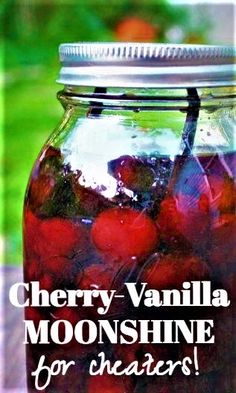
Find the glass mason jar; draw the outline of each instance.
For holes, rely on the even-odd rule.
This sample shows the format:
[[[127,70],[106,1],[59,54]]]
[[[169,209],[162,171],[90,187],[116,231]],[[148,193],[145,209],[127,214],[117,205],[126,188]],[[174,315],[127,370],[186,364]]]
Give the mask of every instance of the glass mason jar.
[[[32,171],[26,194],[24,213],[24,272],[28,305],[25,312],[26,317],[43,336],[34,341],[32,331],[27,346],[28,391],[36,391],[34,373],[40,361],[55,372],[47,385],[47,369],[39,373],[38,385],[46,392],[93,393],[234,393],[236,388],[234,380],[235,360],[235,299],[236,223],[235,212],[236,198],[235,175],[236,167],[233,81],[233,49],[226,47],[148,44],[64,44],[60,48],[62,66],[59,82],[66,86],[57,95],[65,110],[62,121],[42,149]],[[111,366],[120,361],[119,371],[127,369],[122,375],[115,375],[104,366],[102,375],[91,375],[91,364],[95,361],[98,369],[103,357]],[[75,361],[64,374],[58,361]],[[202,341],[198,336],[205,328],[196,321],[207,321]],[[162,360],[161,376],[154,372]],[[182,359],[189,359],[184,371],[181,365]],[[112,301],[107,303],[105,297],[113,294]],[[178,320],[187,323],[184,330]],[[145,366],[149,360],[151,365],[148,372]],[[213,336],[215,343],[208,343]],[[170,372],[171,361],[175,364]],[[46,321],[40,332],[42,321]],[[52,294],[48,299],[45,293]]]

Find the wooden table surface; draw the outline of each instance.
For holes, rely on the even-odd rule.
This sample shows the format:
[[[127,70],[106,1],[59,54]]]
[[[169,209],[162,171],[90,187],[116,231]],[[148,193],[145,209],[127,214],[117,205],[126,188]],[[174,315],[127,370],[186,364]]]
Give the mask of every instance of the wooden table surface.
[[[25,347],[23,343],[24,339],[23,310],[12,306],[9,300],[9,289],[11,285],[17,282],[22,282],[22,268],[20,267],[1,266],[0,268],[1,276],[0,288],[2,303],[1,302],[0,329],[0,351],[1,355],[0,372],[0,393],[26,393],[27,391],[26,387],[25,368]]]

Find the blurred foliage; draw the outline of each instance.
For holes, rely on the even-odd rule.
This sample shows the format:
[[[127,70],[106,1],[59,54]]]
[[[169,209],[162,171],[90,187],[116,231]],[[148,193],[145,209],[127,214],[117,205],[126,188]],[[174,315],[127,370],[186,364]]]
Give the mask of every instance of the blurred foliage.
[[[58,45],[63,42],[88,41],[113,41],[121,39],[118,35],[118,27],[126,18],[136,18],[144,21],[155,29],[154,41],[165,42],[202,42],[206,40],[209,24],[207,19],[202,18],[200,23],[193,23],[189,9],[184,6],[174,6],[163,0],[110,0],[106,2],[102,0],[78,0],[73,2],[64,0],[19,1],[5,0],[0,6],[0,23],[3,28],[2,35],[4,42],[4,76],[5,80],[4,99],[4,150],[5,154],[4,171],[4,205],[5,215],[4,236],[6,240],[6,262],[18,264],[22,262],[21,249],[21,218],[24,193],[31,167],[42,145],[59,121],[62,110],[55,97],[58,88],[54,83],[59,69],[57,49]]]
[[[118,23],[128,16],[133,16],[141,18],[157,28],[158,33],[155,41],[168,41],[168,30],[174,26],[180,26],[182,30],[182,40],[188,40],[190,35],[193,34],[198,37],[203,35],[208,26],[207,21],[202,20],[200,25],[193,26],[187,7],[171,5],[164,0],[110,0],[108,4],[103,0],[79,0],[75,3],[51,0],[50,2],[24,1],[17,2],[10,0],[6,0],[1,7],[1,16],[4,29],[6,48],[6,63],[10,66],[16,66],[52,62],[57,56],[56,49],[60,42],[85,41],[116,41],[115,29]]]

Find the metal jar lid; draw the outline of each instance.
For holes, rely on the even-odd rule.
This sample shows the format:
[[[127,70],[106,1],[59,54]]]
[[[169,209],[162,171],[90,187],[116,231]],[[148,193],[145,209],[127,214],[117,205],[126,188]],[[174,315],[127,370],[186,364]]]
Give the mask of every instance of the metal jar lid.
[[[156,87],[163,88],[204,87],[231,86],[235,85],[235,48],[230,46],[192,45],[162,44],[148,43],[69,43],[65,44],[61,44],[59,48],[60,59],[62,67],[60,71],[58,82],[66,85],[75,86],[120,87],[140,87],[144,88]]]

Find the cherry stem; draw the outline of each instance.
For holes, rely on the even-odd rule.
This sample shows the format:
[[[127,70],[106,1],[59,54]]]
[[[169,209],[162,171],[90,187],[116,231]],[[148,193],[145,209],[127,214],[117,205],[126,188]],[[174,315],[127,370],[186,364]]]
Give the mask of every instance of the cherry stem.
[[[195,136],[197,127],[197,123],[199,115],[201,104],[199,96],[196,88],[187,88],[187,99],[188,103],[187,114],[183,130],[182,138],[181,142],[182,152],[179,156],[176,156],[173,162],[172,169],[170,170],[170,174],[169,181],[167,186],[167,190],[171,191],[174,187],[176,175],[180,170],[180,165],[182,168],[187,158],[191,155],[194,143]],[[198,161],[198,163],[202,172],[201,164]]]
[[[87,114],[87,117],[93,116],[94,117],[99,117],[101,114],[103,110],[103,103],[99,102],[91,102],[90,105],[90,107]],[[98,93],[99,94],[105,94],[107,91],[107,89],[103,87],[96,87],[94,90],[94,94],[92,94],[92,97],[96,97]]]
[[[196,88],[188,88],[187,91],[188,95],[187,96],[187,100],[189,105],[187,111],[187,115],[183,131],[182,140],[183,151],[182,156],[187,156],[191,155],[192,150],[194,143],[195,136],[197,127],[197,123],[201,104],[199,96]]]

